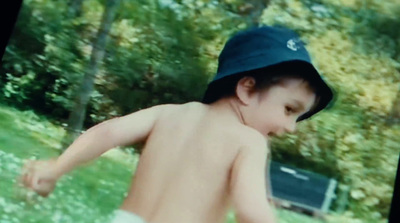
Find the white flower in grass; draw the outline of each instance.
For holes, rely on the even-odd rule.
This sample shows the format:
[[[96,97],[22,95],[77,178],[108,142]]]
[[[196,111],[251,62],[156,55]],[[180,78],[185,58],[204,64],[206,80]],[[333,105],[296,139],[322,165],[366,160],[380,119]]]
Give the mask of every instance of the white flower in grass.
[[[12,162],[10,162],[6,164],[6,170],[11,171],[19,171],[21,167],[19,167],[21,166],[17,164]]]
[[[3,209],[4,212],[9,214],[13,212],[12,208],[9,206],[5,206]]]
[[[55,211],[51,218],[52,220],[52,222],[57,223],[62,221],[63,219],[63,214],[59,211]]]
[[[356,199],[357,200],[361,199],[366,197],[365,193],[363,191],[356,189],[358,190],[352,190],[350,194],[352,198]]]

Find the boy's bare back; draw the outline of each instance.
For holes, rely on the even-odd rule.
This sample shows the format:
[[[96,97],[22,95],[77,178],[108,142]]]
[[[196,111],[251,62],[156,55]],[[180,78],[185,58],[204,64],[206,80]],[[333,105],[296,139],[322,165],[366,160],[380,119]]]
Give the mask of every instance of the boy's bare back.
[[[265,191],[265,179],[264,170],[267,149],[264,138],[256,131],[240,123],[237,117],[231,113],[224,114],[224,108],[216,106],[210,106],[199,103],[194,102],[181,105],[164,105],[155,122],[148,136],[128,195],[121,208],[137,214],[152,223],[175,223],[179,222],[202,223],[224,222],[227,209],[231,201],[238,206],[240,202],[248,206],[257,205],[257,199],[266,200]],[[246,172],[246,158],[241,158],[247,154],[254,156],[251,161],[253,166],[249,165],[251,173],[241,173],[242,169]],[[253,199],[251,204],[245,202],[252,193],[256,193],[259,198]],[[239,182],[248,178],[247,182]]]

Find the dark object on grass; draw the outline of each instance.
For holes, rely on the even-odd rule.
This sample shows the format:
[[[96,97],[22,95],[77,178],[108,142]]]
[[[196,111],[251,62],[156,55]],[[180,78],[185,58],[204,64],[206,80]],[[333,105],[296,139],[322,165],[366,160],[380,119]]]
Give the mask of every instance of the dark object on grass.
[[[328,212],[332,201],[336,196],[334,192],[337,185],[337,181],[331,178],[315,173],[307,171],[272,161],[270,167],[270,173],[273,201],[279,206],[307,214],[321,217],[323,214]]]

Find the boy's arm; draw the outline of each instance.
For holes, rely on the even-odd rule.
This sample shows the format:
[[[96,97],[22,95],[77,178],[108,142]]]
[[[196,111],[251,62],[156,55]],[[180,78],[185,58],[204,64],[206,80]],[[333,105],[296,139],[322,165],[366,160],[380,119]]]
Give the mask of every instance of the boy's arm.
[[[31,161],[27,162],[23,169],[23,173],[21,179],[22,184],[32,189],[43,196],[47,196],[53,189],[58,178],[70,171],[77,166],[99,157],[103,153],[112,148],[119,146],[128,145],[144,141],[148,136],[152,130],[155,123],[160,114],[165,110],[167,105],[159,105],[132,113],[123,117],[115,118],[105,121],[91,128],[75,140],[66,150],[62,155],[55,159],[44,161]]]
[[[231,190],[233,202],[237,218],[240,223],[276,223],[277,221],[274,213],[267,199],[266,184],[266,177],[265,173],[267,153],[268,152],[265,140],[259,137],[252,141],[250,146],[242,148],[235,160],[232,171],[231,186]]]
[[[274,203],[273,202],[272,190],[270,170],[271,162],[271,156],[270,152],[267,156],[267,160],[266,167],[267,165],[266,172],[266,177],[267,183],[266,181],[267,189],[267,194],[268,200],[272,206],[273,207],[275,208],[276,207]]]
[[[105,152],[112,148],[119,146],[129,145],[144,141],[150,133],[157,119],[166,105],[160,105],[137,111],[125,116],[111,119],[103,122],[91,128],[75,140],[57,160],[56,163],[57,175],[60,176],[68,172],[78,165],[85,163],[98,157]]]

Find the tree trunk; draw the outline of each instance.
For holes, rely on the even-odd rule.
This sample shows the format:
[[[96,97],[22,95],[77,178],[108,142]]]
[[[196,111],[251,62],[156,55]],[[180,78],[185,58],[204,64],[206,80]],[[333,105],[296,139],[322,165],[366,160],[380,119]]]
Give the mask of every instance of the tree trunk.
[[[393,102],[391,111],[389,116],[386,120],[386,124],[390,126],[390,125],[399,124],[400,122],[400,85],[396,95],[395,99]]]
[[[87,68],[81,85],[77,93],[77,97],[75,101],[75,104],[69,116],[67,130],[66,134],[63,139],[62,144],[62,150],[65,150],[71,143],[80,133],[82,129],[84,120],[86,115],[86,109],[92,92],[94,88],[94,81],[104,56],[105,52],[105,48],[107,37],[113,22],[116,13],[116,9],[120,0],[108,0],[105,6],[105,10],[103,14],[101,24],[96,38],[93,42],[91,55],[90,62]]]
[[[246,22],[249,28],[250,27],[259,26],[260,22],[260,18],[263,12],[267,7],[270,1],[268,0],[246,0],[244,4],[239,7],[239,13],[243,16],[245,17]]]

